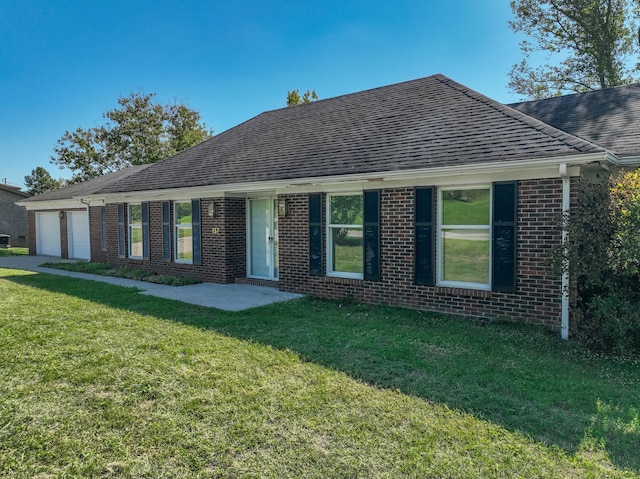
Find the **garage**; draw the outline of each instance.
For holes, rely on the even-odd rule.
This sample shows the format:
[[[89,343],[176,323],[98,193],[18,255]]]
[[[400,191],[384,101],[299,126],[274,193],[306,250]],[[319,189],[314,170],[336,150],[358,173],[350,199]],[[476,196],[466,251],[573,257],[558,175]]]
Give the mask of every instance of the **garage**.
[[[72,259],[84,259],[88,260],[91,258],[90,251],[89,217],[87,211],[69,211],[67,215],[68,256]]]
[[[58,212],[36,212],[36,251],[38,255],[61,256],[60,222]]]

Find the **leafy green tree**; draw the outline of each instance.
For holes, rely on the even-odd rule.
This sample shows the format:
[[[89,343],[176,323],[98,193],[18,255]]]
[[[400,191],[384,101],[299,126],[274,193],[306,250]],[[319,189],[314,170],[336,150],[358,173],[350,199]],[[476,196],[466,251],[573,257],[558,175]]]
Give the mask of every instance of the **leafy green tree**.
[[[106,120],[105,124],[87,129],[79,128],[73,131],[67,131],[57,142],[51,162],[62,168],[68,168],[73,172],[72,183],[89,179],[133,165],[153,163],[182,151],[211,137],[213,133],[201,120],[200,114],[179,103],[163,105],[154,102],[155,94],[132,93],[127,97],[118,98],[118,107],[106,112],[103,116]]]
[[[626,278],[640,279],[640,172],[638,170],[624,173],[612,182],[610,189],[611,215],[615,229],[612,238],[612,267]],[[639,280],[635,286],[640,286]]]
[[[513,66],[509,74],[509,89],[530,99],[538,99],[570,93],[589,91],[635,82],[639,68],[637,64],[629,65],[638,52],[636,41],[637,28],[634,22],[638,14],[638,0],[514,0],[509,4],[516,19],[508,23],[515,33],[523,32],[527,37],[519,44],[525,59]],[[548,61],[537,67],[536,60]]]
[[[307,90],[301,97],[298,89],[287,92],[287,106],[289,107],[301,104],[305,104],[313,102],[318,100],[318,96],[314,90]]]
[[[54,179],[48,171],[43,167],[39,166],[32,170],[31,174],[24,177],[25,184],[27,188],[27,193],[33,196],[58,189],[64,186],[64,181]]]

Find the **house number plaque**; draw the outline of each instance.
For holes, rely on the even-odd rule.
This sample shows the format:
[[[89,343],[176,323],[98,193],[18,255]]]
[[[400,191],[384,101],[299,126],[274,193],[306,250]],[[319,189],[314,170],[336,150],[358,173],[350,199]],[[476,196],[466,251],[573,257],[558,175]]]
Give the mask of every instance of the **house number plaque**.
[[[212,233],[213,234],[219,234],[219,228],[217,227],[215,227],[211,229]]]

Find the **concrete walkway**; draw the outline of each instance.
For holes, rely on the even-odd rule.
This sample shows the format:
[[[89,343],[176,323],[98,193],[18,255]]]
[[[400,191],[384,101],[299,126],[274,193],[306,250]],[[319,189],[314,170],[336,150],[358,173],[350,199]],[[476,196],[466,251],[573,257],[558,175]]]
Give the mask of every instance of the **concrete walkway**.
[[[180,301],[191,304],[215,308],[230,311],[238,311],[299,298],[303,295],[279,291],[274,288],[250,285],[202,283],[193,285],[175,287],[134,280],[40,267],[39,265],[46,262],[61,262],[60,258],[44,256],[21,256],[0,257],[0,268],[17,269],[72,277],[101,282],[132,288],[140,289],[142,294]]]

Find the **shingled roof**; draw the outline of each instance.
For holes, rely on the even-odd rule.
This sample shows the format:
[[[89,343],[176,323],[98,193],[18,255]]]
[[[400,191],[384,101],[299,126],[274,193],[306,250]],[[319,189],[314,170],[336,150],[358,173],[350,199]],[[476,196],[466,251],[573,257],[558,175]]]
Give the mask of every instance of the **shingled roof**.
[[[60,189],[43,193],[39,195],[33,196],[21,201],[22,202],[48,201],[57,200],[65,200],[92,194],[97,192],[115,182],[120,181],[134,174],[143,170],[152,165],[148,164],[131,166],[122,170],[106,174],[96,178],[79,183],[73,184]]]
[[[640,84],[633,84],[594,91],[540,100],[516,103],[509,106],[566,132],[603,146],[620,156],[631,156],[640,155]]]
[[[29,194],[25,192],[21,191],[20,187],[18,187],[6,184],[0,183],[0,190],[6,191],[8,192],[24,198],[29,197]]]
[[[434,76],[263,113],[198,145],[132,175],[104,186],[99,193],[110,193],[249,183],[254,182],[397,171],[446,166],[454,166],[599,152],[604,151],[602,147],[564,132],[471,90],[442,75]]]

